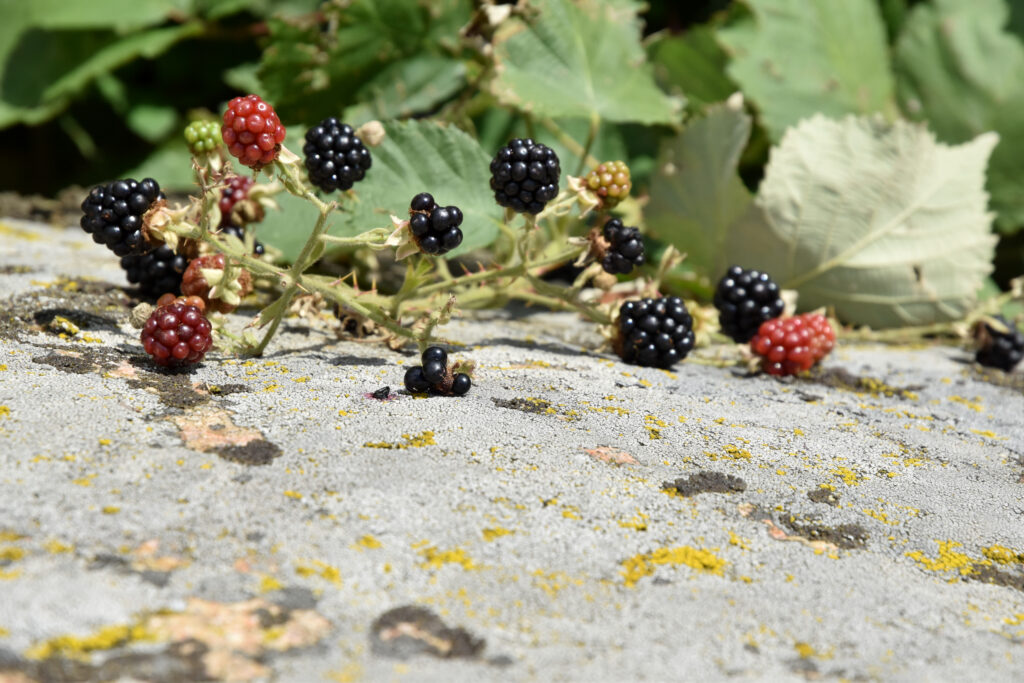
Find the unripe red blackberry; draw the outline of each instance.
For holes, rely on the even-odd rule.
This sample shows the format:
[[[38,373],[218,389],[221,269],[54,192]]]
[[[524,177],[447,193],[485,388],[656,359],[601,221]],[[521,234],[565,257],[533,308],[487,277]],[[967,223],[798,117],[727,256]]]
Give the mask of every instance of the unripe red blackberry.
[[[231,176],[226,186],[221,191],[221,196],[217,203],[221,216],[220,227],[231,225],[239,225],[240,223],[233,220],[232,211],[236,204],[248,198],[248,193],[254,184],[254,180],[248,176]]]
[[[221,129],[222,138],[230,153],[244,165],[258,169],[274,160],[285,138],[286,131],[273,108],[254,93],[243,97],[236,97],[230,101],[224,114]]]
[[[613,274],[629,274],[633,268],[642,266],[645,262],[644,243],[637,228],[624,226],[620,219],[612,219],[607,222],[603,229],[603,236],[610,246],[602,260],[602,268],[607,272]]]
[[[338,118],[328,117],[306,132],[304,149],[305,163],[311,182],[325,192],[350,189],[356,181],[362,180],[372,164],[371,155],[350,125],[339,122]]]
[[[409,227],[415,242],[425,254],[442,255],[462,244],[463,235],[459,227],[463,220],[462,210],[455,206],[440,207],[436,204],[432,195],[424,192],[417,195],[411,200]]]
[[[559,159],[553,150],[530,139],[513,139],[495,155],[490,165],[491,175],[490,185],[498,204],[520,213],[539,214],[545,205],[557,196],[560,172]]]
[[[753,352],[762,358],[761,364],[764,371],[773,375],[791,375],[808,370],[828,354],[835,345],[835,331],[823,315],[810,313],[787,318],[775,318],[761,324],[757,332],[750,340],[750,347]]]
[[[1010,373],[1024,356],[1024,334],[1014,325],[1001,316],[995,316],[995,320],[1006,328],[1005,332],[1000,331],[987,322],[980,322],[976,331],[976,337],[979,347],[976,353],[976,361],[983,366],[998,368]]]
[[[631,188],[630,168],[622,161],[614,161],[601,163],[585,177],[586,186],[600,198],[602,208],[613,208],[629,195]]]
[[[142,330],[141,339],[145,350],[158,365],[172,367],[182,366],[199,362],[212,346],[212,327],[201,311],[196,307],[177,302],[159,307],[150,315]]]
[[[616,350],[625,362],[645,366],[668,368],[686,357],[694,347],[693,320],[682,300],[677,297],[660,297],[625,302],[619,308],[618,333],[615,340]]]
[[[784,303],[779,294],[779,287],[768,274],[754,269],[745,270],[734,264],[718,282],[713,304],[719,311],[719,320],[722,332],[738,343],[745,343],[751,339],[763,322],[779,316],[783,313]]]
[[[140,182],[129,178],[94,187],[80,206],[84,214],[80,220],[80,226],[91,235],[95,242],[106,246],[119,256],[137,253],[147,248],[142,233],[144,216],[156,201],[164,197],[157,182],[149,177]]]
[[[167,293],[179,294],[183,274],[189,263],[184,256],[177,254],[167,245],[162,245],[143,254],[130,254],[121,258],[121,267],[126,271],[127,279],[134,284],[138,284],[141,292],[145,296],[155,298]]]

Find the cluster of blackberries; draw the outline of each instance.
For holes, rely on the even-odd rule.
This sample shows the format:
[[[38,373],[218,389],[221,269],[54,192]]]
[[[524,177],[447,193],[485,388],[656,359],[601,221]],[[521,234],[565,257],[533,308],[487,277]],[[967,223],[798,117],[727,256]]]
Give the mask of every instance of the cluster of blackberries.
[[[1008,372],[1012,370],[1024,357],[1024,334],[1014,325],[1001,316],[995,316],[995,320],[1006,328],[1005,332],[1000,331],[987,322],[980,323],[977,333],[979,345],[975,358],[978,363],[984,366],[998,368]]]
[[[80,221],[81,228],[92,235],[95,242],[106,246],[118,256],[141,252],[145,245],[142,233],[144,215],[149,211],[155,200],[164,198],[159,186],[151,177],[140,182],[129,178],[94,187],[80,206],[84,214]]]
[[[442,347],[433,346],[427,348],[421,355],[422,365],[409,368],[405,374],[404,381],[407,390],[411,393],[422,393],[429,392],[448,395],[461,396],[467,393],[471,387],[471,378],[465,373],[452,373],[448,363],[447,354]]]
[[[644,245],[637,227],[625,227],[620,219],[612,219],[607,222],[603,229],[603,236],[610,246],[602,260],[602,269],[611,274],[629,274],[633,268],[642,266],[645,261]]]
[[[304,145],[305,165],[309,174],[310,181],[325,192],[350,189],[354,183],[362,180],[372,164],[371,155],[350,125],[341,123],[337,118],[328,117],[306,132]]]
[[[148,297],[157,297],[166,293],[179,294],[183,275],[188,265],[188,260],[166,245],[162,245],[143,254],[129,254],[122,257],[120,263],[130,283],[137,284],[142,294]]]
[[[784,309],[784,303],[779,294],[779,287],[768,274],[754,269],[746,270],[734,264],[719,281],[714,297],[714,304],[719,312],[719,320],[722,332],[738,343],[746,343],[754,336],[761,324],[782,314]]]
[[[553,150],[530,139],[516,139],[512,140],[496,154],[490,165],[491,175],[490,185],[498,204],[520,213],[539,214],[548,202],[557,196],[560,172],[559,159]]]
[[[455,206],[440,207],[436,204],[432,195],[425,192],[417,195],[411,200],[409,226],[415,242],[424,253],[435,255],[442,255],[462,244],[463,234],[459,227],[463,220],[462,210]]]
[[[620,306],[618,324],[619,332],[616,342],[617,350],[624,361],[644,366],[667,368],[686,357],[694,347],[693,320],[682,300],[676,296],[675,297],[647,298],[637,301],[627,301]]]

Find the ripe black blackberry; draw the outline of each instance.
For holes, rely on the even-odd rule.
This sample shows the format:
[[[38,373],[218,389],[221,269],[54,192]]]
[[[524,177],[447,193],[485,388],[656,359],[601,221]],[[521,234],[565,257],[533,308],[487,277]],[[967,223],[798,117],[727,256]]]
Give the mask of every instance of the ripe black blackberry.
[[[350,189],[354,183],[362,179],[373,163],[370,153],[357,136],[351,126],[342,123],[336,118],[330,116],[306,132],[304,145],[305,165],[309,174],[310,181],[325,192]]]
[[[436,204],[432,195],[424,192],[417,195],[411,200],[409,226],[414,240],[425,254],[442,255],[459,246],[464,238],[459,226],[463,220],[463,214],[457,206],[440,207]]]
[[[114,181],[108,184],[95,186],[80,206],[84,214],[80,220],[81,227],[92,236],[95,242],[106,246],[119,256],[141,252],[145,247],[142,231],[143,218],[157,199],[163,199],[158,183],[150,177],[140,182],[130,178]]]
[[[121,266],[126,272],[128,281],[138,285],[142,294],[149,297],[156,298],[166,293],[179,294],[183,275],[188,265],[188,261],[184,256],[177,254],[167,245],[162,245],[143,254],[129,254],[121,258]]]
[[[219,233],[230,234],[245,242],[246,228],[242,226],[228,225],[221,226]],[[257,256],[262,256],[265,252],[265,247],[260,241],[254,241],[253,254]]]
[[[618,326],[619,330],[616,340],[616,350],[625,362],[645,366],[668,368],[686,357],[694,346],[693,320],[682,300],[677,297],[662,297],[657,299],[647,298],[637,301],[627,301],[620,306]]]
[[[492,174],[490,185],[498,204],[520,213],[539,214],[546,204],[557,196],[560,172],[559,159],[553,150],[528,138],[518,139],[512,140],[496,154],[489,166]]]
[[[442,347],[433,346],[426,349],[421,356],[422,365],[409,368],[406,372],[404,379],[405,387],[409,393],[431,393],[461,396],[467,393],[472,385],[471,378],[465,373],[453,373],[448,363],[447,354]]]
[[[983,366],[998,368],[1008,372],[1012,370],[1024,357],[1024,334],[1014,325],[1001,316],[995,316],[994,319],[1006,327],[1007,332],[1001,332],[985,321],[978,324],[976,335],[979,345],[976,355],[976,361]]]
[[[718,283],[714,299],[714,305],[719,311],[719,319],[722,332],[738,343],[747,343],[754,336],[763,322],[780,316],[784,309],[784,303],[779,294],[779,287],[768,274],[754,269],[746,270],[734,264]]]
[[[644,244],[637,227],[625,227],[620,219],[612,219],[606,223],[603,229],[604,239],[611,245],[602,260],[602,266],[605,271],[611,274],[629,274],[633,268],[642,266],[645,261]]]

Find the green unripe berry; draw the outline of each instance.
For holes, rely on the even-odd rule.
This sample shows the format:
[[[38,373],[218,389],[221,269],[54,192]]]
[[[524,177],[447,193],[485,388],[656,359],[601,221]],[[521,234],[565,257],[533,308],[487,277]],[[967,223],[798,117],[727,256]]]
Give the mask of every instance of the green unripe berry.
[[[196,156],[213,153],[221,143],[220,127],[216,122],[208,121],[193,121],[184,129],[184,136],[192,153]]]
[[[628,196],[631,189],[630,171],[627,165],[621,161],[603,162],[587,175],[585,179],[587,185],[599,198],[604,208],[612,208]]]

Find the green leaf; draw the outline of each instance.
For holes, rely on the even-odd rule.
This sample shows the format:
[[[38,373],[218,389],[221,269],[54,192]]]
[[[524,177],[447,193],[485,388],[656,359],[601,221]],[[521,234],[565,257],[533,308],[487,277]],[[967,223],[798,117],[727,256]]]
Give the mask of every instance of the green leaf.
[[[896,116],[893,80],[889,67],[885,28],[875,0],[745,0],[752,13],[718,33],[733,58],[727,71],[758,108],[763,123],[776,142],[787,128],[818,112],[835,118],[850,113],[882,113],[891,118]]]
[[[751,118],[740,108],[720,104],[710,107],[705,116],[692,123],[680,134],[662,145],[656,172],[651,182],[650,201],[645,211],[646,225],[655,237],[670,242],[687,255],[686,265],[711,276],[724,272],[727,267],[727,246],[732,239],[735,224],[750,208],[753,198],[739,179],[737,168],[741,154],[750,136]]]
[[[72,31],[33,29],[24,32],[8,55],[0,91],[0,128],[22,122],[33,124],[43,121],[64,109],[68,102],[96,79],[139,57],[155,57],[182,40],[199,33],[203,29],[197,21],[176,26],[147,30],[122,38],[107,31]]]
[[[352,236],[371,229],[391,226],[390,215],[408,218],[410,200],[419,192],[431,192],[439,205],[457,205],[465,215],[461,228],[465,238],[462,245],[447,255],[451,257],[492,243],[497,237],[503,218],[503,209],[497,205],[488,184],[490,155],[483,151],[473,138],[453,126],[445,127],[429,121],[416,120],[405,122],[389,122],[385,124],[386,136],[382,144],[372,150],[373,164],[365,179],[355,186],[359,201],[344,206],[347,212],[344,220],[330,234]]]
[[[317,208],[311,203],[288,193],[283,193],[273,198],[281,210],[267,210],[263,220],[256,226],[256,235],[259,240],[280,250],[286,261],[293,262],[297,258],[314,227],[319,215]],[[328,219],[331,224],[337,224],[340,220],[338,214],[332,214]]]
[[[939,143],[925,127],[907,122],[887,123],[879,117],[849,117],[834,121],[818,114],[790,130],[773,152],[755,204],[760,211],[748,213],[729,241],[729,261],[769,271],[782,287],[798,289],[801,310],[832,306],[843,321],[879,328],[933,323],[961,318],[969,308],[991,265],[995,242],[984,187],[986,162],[999,137],[989,132],[955,148]]]
[[[607,121],[670,124],[679,121],[681,103],[670,98],[657,88],[646,62],[636,13],[592,0],[537,0],[537,14],[527,23],[517,18],[503,23],[494,37],[494,55],[497,75],[492,84],[492,90],[501,102],[542,116],[589,118],[594,114]]]
[[[663,36],[652,44],[649,49],[656,76],[660,82],[670,88],[686,93],[690,107],[699,111],[714,102],[722,101],[740,89],[726,73],[728,57],[717,41],[714,29],[708,26],[697,25],[678,36]]]
[[[177,128],[178,120],[178,113],[174,107],[167,105],[140,103],[128,109],[126,120],[128,127],[136,134],[152,143],[156,143],[162,140]]]
[[[925,119],[944,141],[958,143],[990,129],[998,132],[1001,140],[992,157],[989,188],[998,217],[997,227],[1009,233],[1024,225],[1024,115],[1024,46],[1018,38],[1003,30],[1008,18],[1008,9],[1003,0],[980,0],[967,4],[951,0],[936,0],[931,4],[918,6],[910,14],[896,48],[896,62],[901,103],[911,117]]]
[[[465,85],[465,65],[460,61],[446,57],[425,55],[395,63],[385,68],[359,91],[357,98],[359,103],[347,109],[344,118],[350,125],[357,126],[374,119],[380,120],[405,117],[416,113],[429,111],[449,99]]]
[[[407,60],[417,60],[427,55],[444,56],[458,45],[458,27],[470,19],[471,9],[468,0],[440,0],[433,2],[410,0],[354,0],[344,4],[325,4],[323,12],[329,23],[319,24],[304,18],[270,20],[271,40],[263,55],[259,75],[264,91],[283,119],[311,123],[330,115],[338,116],[344,108],[357,103],[360,91],[375,82],[382,88],[381,71],[390,65]],[[333,33],[322,29],[332,26],[337,27]]]

